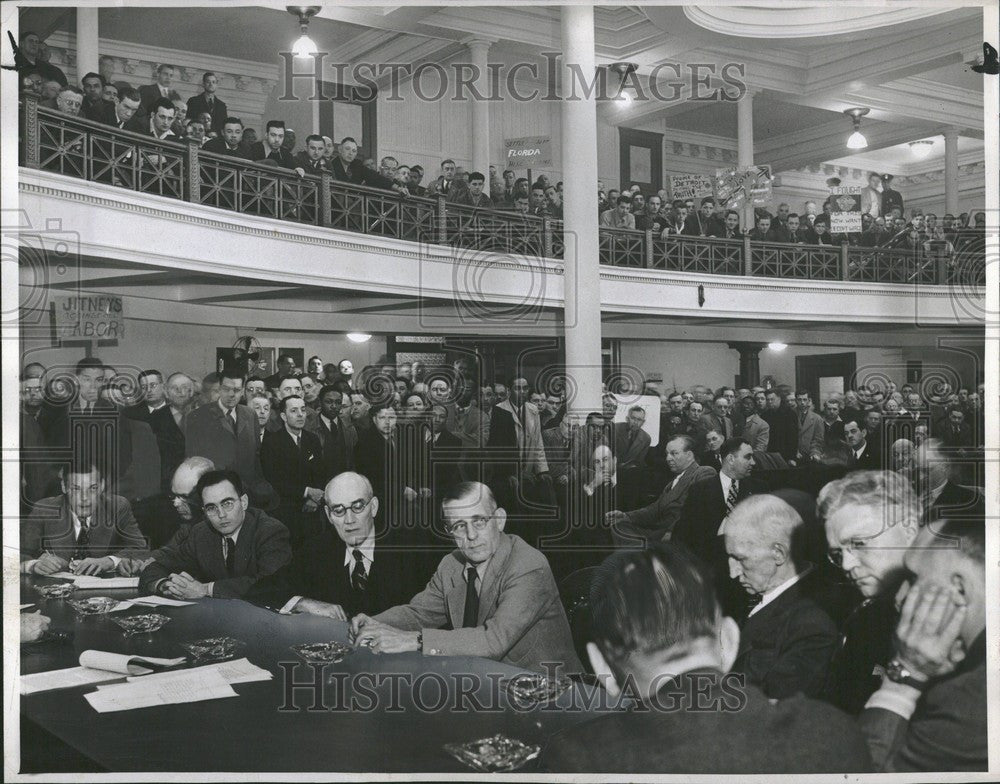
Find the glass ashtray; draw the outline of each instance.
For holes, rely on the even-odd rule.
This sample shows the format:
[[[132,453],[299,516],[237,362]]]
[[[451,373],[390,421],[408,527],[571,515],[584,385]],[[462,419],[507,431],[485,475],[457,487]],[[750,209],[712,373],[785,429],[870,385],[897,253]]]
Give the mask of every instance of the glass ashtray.
[[[193,657],[195,663],[216,662],[228,660],[236,657],[246,646],[245,642],[229,637],[216,637],[181,643],[181,647]]]
[[[569,677],[563,676],[551,678],[541,674],[532,674],[526,673],[510,678],[503,682],[509,695],[521,705],[546,703],[554,700],[564,692],[571,688],[573,684]]]
[[[71,600],[69,603],[79,614],[84,615],[106,614],[118,606],[119,601],[108,597],[97,596],[79,600]]]
[[[125,636],[153,633],[163,627],[170,619],[169,617],[158,613],[152,613],[148,614],[144,614],[121,617],[115,617],[111,620],[123,629]]]
[[[76,588],[73,583],[65,582],[67,583],[60,583],[41,585],[36,585],[34,589],[36,592],[46,599],[63,599],[68,597],[73,594]]]
[[[518,740],[499,734],[467,743],[445,744],[444,749],[455,758],[480,772],[508,772],[516,770],[539,755],[541,747],[537,745],[530,746]]]
[[[293,651],[301,658],[308,663],[323,664],[337,663],[343,660],[345,656],[353,651],[353,647],[334,641],[329,642],[311,643],[290,646]]]

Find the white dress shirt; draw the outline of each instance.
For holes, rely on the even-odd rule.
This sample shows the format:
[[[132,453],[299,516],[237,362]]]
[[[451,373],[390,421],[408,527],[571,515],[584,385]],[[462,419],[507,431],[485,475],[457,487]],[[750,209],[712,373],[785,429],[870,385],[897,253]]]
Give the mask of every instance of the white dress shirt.
[[[815,568],[811,565],[800,573],[795,575],[774,588],[771,589],[763,594],[759,603],[749,611],[748,617],[752,616],[765,606],[773,601],[811,572]]]
[[[374,562],[375,539],[373,530],[363,542],[353,547],[345,544],[345,555],[343,565],[348,571],[349,579],[355,562],[354,553],[355,548],[361,552],[366,576],[370,575]],[[293,612],[295,607],[304,597],[300,595],[294,595],[279,610],[279,614],[289,614]]]

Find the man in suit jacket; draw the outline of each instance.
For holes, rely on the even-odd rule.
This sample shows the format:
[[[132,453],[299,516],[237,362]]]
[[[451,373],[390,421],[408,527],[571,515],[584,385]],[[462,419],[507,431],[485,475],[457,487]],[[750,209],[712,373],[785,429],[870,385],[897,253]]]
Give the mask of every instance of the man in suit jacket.
[[[323,486],[336,475],[354,469],[354,453],[358,439],[357,429],[347,419],[341,416],[345,396],[341,390],[332,385],[325,385],[319,393],[320,411],[311,424],[307,421],[305,428],[318,436],[321,447],[321,462]]]
[[[237,472],[251,497],[259,504],[273,493],[263,476],[259,458],[260,428],[256,415],[251,409],[238,403],[243,391],[244,378],[237,370],[226,369],[220,374],[219,401],[201,406],[188,413],[185,422],[185,456],[200,456],[208,458],[220,469],[230,469]]]
[[[714,401],[712,410],[704,412],[700,418],[700,427],[703,433],[715,430],[726,440],[736,435],[734,423],[730,414],[731,402],[725,397],[721,396]]]
[[[206,519],[192,526],[186,538],[169,544],[153,553],[153,559],[140,574],[140,592],[159,594],[178,599],[209,598],[241,598],[259,578],[272,574],[292,560],[288,529],[284,525],[260,510],[251,507],[239,475],[231,470],[209,471],[201,477],[195,492],[200,501]]]
[[[202,147],[204,151],[216,154],[230,156],[250,160],[250,153],[247,145],[243,144],[243,133],[244,129],[242,121],[236,117],[228,117],[224,121],[219,135],[206,141]]]
[[[710,481],[716,477],[716,470],[707,466],[699,466],[695,458],[693,440],[689,436],[681,435],[673,438],[666,444],[666,463],[675,477],[666,485],[655,502],[645,507],[629,512],[614,510],[608,513],[607,522],[612,528],[612,534],[618,546],[638,543],[644,541],[665,541],[670,538],[684,508],[688,492],[693,483],[700,481]]]
[[[336,180],[361,185],[388,190],[392,189],[393,181],[378,172],[367,168],[357,158],[359,150],[356,141],[350,137],[345,137],[339,145],[339,157],[333,160],[331,167],[331,173]]]
[[[947,418],[940,421],[936,427],[936,437],[940,438],[944,446],[951,449],[970,449],[973,445],[973,436],[969,424],[965,421],[967,413],[961,408],[956,406],[949,411]]]
[[[614,424],[615,452],[619,470],[625,470],[644,466],[651,441],[650,435],[643,430],[646,415],[643,407],[636,405],[629,409],[626,422]]]
[[[279,415],[284,425],[281,431],[265,431],[260,449],[260,460],[263,474],[278,495],[279,503],[276,514],[289,530],[293,547],[316,531],[316,513],[323,502],[323,490],[325,483],[321,443],[317,434],[304,430],[306,403],[301,396],[291,395],[278,402]]]
[[[211,127],[205,131],[211,130],[221,135],[228,116],[228,110],[226,105],[216,94],[218,83],[218,76],[212,72],[206,72],[202,79],[203,92],[188,99],[187,104],[187,118],[197,118],[203,113],[207,113],[212,117]]]
[[[770,433],[770,425],[762,419],[756,408],[753,397],[746,397],[741,400],[741,405],[743,416],[741,427],[738,435],[750,443],[755,452],[765,452],[769,451]]]
[[[265,604],[284,613],[308,613],[344,621],[359,613],[372,615],[408,601],[425,583],[430,570],[423,568],[425,560],[400,545],[386,525],[375,526],[380,506],[366,477],[353,472],[345,472],[330,480],[325,489],[324,513],[329,523],[297,550],[291,562],[273,574],[258,581],[245,596],[246,600]]]
[[[831,660],[839,641],[838,630],[829,616],[812,597],[819,588],[817,571],[802,556],[803,520],[793,507],[776,496],[762,494],[742,501],[725,521],[725,544],[731,575],[752,599],[747,619],[742,620],[739,651],[732,671],[744,673],[748,682],[759,687],[771,699],[785,699],[799,692],[810,697],[819,697],[825,685]]]
[[[985,524],[980,520],[948,521],[934,529],[923,527],[904,557],[907,572],[912,576],[912,587],[907,590],[894,640],[895,650],[881,687],[869,698],[859,722],[878,772],[987,771],[988,765],[986,627],[986,602],[991,601],[985,585]]]
[[[770,428],[768,446],[768,451],[780,454],[786,461],[794,462],[798,448],[798,420],[794,411],[785,403],[779,390],[773,388],[766,391],[766,408],[761,414],[761,418],[768,423]]]
[[[40,500],[20,529],[20,556],[22,572],[46,575],[68,570],[78,574],[94,574],[117,571],[120,565],[133,558],[142,559],[148,552],[147,544],[137,525],[128,502],[119,496],[105,494],[105,482],[95,462],[83,460],[64,468],[62,474],[62,495]]]
[[[494,464],[494,477],[497,482],[508,482],[515,485],[526,477],[532,478],[549,474],[541,434],[541,427],[537,408],[528,401],[528,384],[526,379],[518,378],[512,381],[509,398],[496,405],[492,410],[488,447],[503,450],[507,453],[516,452],[522,457],[519,463],[511,460],[508,456],[505,461]]]
[[[844,430],[844,436],[851,453],[849,460],[849,469],[854,470],[881,470],[880,456],[867,439],[867,430],[862,420],[850,420],[845,423]]]
[[[447,530],[454,536],[458,548],[443,559],[424,590],[412,598],[407,605],[394,607],[373,617],[362,614],[352,619],[351,629],[357,645],[369,645],[377,652],[419,651],[430,656],[481,656],[530,670],[543,671],[543,663],[558,663],[558,669],[567,674],[582,670],[574,649],[570,630],[548,562],[542,554],[518,537],[503,533],[506,515],[486,485],[473,482],[461,484],[446,495],[441,507]]]
[[[825,438],[825,427],[823,419],[813,409],[813,404],[808,391],[800,389],[796,393],[796,402],[799,422],[797,460],[802,461],[818,460],[822,457]]]
[[[300,176],[304,175],[304,171],[297,163],[292,155],[283,145],[285,137],[285,122],[278,120],[270,120],[266,122],[265,140],[251,145],[248,149],[249,158],[253,161],[270,161],[282,168],[293,170]]]
[[[870,771],[871,761],[855,722],[828,704],[798,696],[772,705],[755,685],[742,686],[740,676],[729,672],[738,652],[740,631],[734,620],[723,616],[713,593],[711,577],[687,552],[671,543],[658,543],[646,550],[618,551],[600,567],[591,587],[591,636],[586,648],[594,670],[614,700],[624,691],[641,703],[636,710],[612,711],[593,720],[577,723],[549,738],[542,755],[542,766],[553,773],[662,774],[844,773]]]
[[[138,90],[141,100],[141,110],[147,114],[154,103],[161,98],[165,98],[172,102],[176,100],[181,100],[180,95],[171,87],[175,69],[170,64],[159,64],[156,73],[156,83],[140,86]]]

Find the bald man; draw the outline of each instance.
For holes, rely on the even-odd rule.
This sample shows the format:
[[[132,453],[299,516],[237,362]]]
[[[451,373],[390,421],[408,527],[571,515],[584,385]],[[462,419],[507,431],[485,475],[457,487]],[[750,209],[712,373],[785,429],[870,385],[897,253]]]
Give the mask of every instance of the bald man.
[[[730,574],[751,597],[751,609],[742,624],[739,651],[732,671],[745,673],[748,682],[759,687],[772,699],[784,699],[800,692],[811,697],[820,695],[825,685],[831,661],[839,641],[837,627],[815,598],[823,589],[813,565],[801,558],[799,545],[804,533],[802,519],[792,506],[775,496],[763,494],[746,498],[736,506],[724,523],[725,545]]]
[[[374,494],[370,481],[360,473],[344,472],[332,478],[324,489],[323,518],[327,524],[298,548],[291,563],[274,574],[258,582],[245,598],[285,613],[309,613],[344,621],[356,613],[374,614],[406,601],[425,584],[431,572],[420,569],[425,560],[399,543],[394,531],[379,519],[380,501]]]

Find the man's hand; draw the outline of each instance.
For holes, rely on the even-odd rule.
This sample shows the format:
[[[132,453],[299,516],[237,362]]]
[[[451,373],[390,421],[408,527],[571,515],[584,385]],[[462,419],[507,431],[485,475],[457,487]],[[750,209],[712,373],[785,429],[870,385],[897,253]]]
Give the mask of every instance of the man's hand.
[[[419,488],[419,493],[420,497],[426,499],[432,497],[432,489],[425,487]]]
[[[605,514],[605,521],[606,525],[611,526],[628,521],[628,517],[627,513],[617,510],[613,510]]]
[[[122,558],[119,562],[116,572],[122,576],[135,576],[140,574],[141,572],[153,559],[145,559],[147,560],[128,558]]]
[[[303,177],[304,177],[306,173],[303,167],[296,167],[294,171],[296,172],[298,176]]]
[[[206,597],[209,595],[208,586],[194,579],[185,572],[178,574],[172,574],[159,588],[170,597],[181,599],[193,599]]]
[[[376,622],[371,622],[360,632],[354,645],[369,647],[374,653],[399,653],[419,650],[418,637],[418,632],[406,632],[387,625]]]
[[[351,619],[349,634],[349,638],[352,643],[355,641],[360,630],[368,624],[372,622],[372,618],[366,614],[360,613]]]
[[[90,575],[95,575],[103,572],[115,570],[115,564],[112,558],[107,557],[101,558],[88,558],[72,561],[69,566],[71,572],[75,574]]]
[[[22,613],[20,616],[20,639],[21,643],[28,643],[36,641],[40,638],[49,627],[51,620],[39,611],[32,613]]]
[[[65,571],[68,567],[68,561],[56,555],[47,552],[42,554],[33,567],[34,574],[45,575],[50,575],[58,572]]]
[[[340,621],[348,621],[346,614],[340,605],[323,602],[306,598],[302,598],[294,607],[294,611],[305,613],[331,618]]]
[[[905,598],[895,633],[896,652],[900,661],[917,679],[928,680],[950,674],[966,655],[959,635],[967,610],[964,598],[951,589],[931,584],[919,583],[911,587]]]
[[[569,484],[569,474],[563,474],[557,478],[557,483],[562,486],[565,486]]]
[[[411,502],[415,501],[418,495],[416,491],[409,487],[404,487],[403,492],[403,497],[407,502]]]
[[[324,498],[324,490],[316,488],[306,488],[306,495],[308,499],[312,501],[317,505],[323,504]]]

